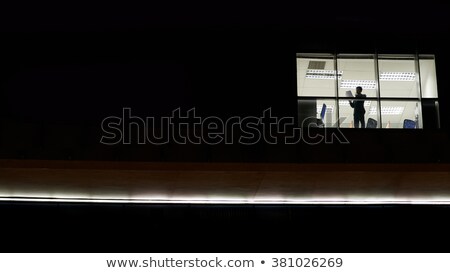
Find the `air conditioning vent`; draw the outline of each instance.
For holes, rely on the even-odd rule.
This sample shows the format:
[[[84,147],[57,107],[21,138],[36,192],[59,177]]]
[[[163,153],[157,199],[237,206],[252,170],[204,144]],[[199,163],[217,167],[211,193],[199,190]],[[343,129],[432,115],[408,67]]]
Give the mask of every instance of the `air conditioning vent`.
[[[314,69],[321,70],[325,68],[325,66],[326,62],[324,61],[309,61],[308,69]]]

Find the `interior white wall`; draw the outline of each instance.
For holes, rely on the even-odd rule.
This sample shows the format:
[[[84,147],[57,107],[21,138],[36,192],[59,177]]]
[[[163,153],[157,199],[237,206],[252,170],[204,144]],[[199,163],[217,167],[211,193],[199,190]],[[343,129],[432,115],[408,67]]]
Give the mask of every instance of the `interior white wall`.
[[[435,60],[433,59],[427,59],[425,60],[421,60],[419,61],[420,67],[420,72],[422,91],[422,97],[425,98],[436,98],[438,97],[437,90],[437,82],[436,75]]]

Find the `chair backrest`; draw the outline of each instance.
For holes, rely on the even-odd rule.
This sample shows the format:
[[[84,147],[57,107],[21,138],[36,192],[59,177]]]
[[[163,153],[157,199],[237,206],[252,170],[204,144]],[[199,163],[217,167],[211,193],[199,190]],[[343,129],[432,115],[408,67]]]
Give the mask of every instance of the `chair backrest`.
[[[323,104],[322,107],[321,111],[320,116],[322,120],[323,121],[324,121],[326,110],[327,106],[326,108],[326,104]]]
[[[416,122],[412,120],[408,119],[405,119],[403,123],[403,128],[415,129],[416,127]]]
[[[372,118],[368,118],[367,125],[366,127],[369,128],[377,128],[377,122],[376,120]]]

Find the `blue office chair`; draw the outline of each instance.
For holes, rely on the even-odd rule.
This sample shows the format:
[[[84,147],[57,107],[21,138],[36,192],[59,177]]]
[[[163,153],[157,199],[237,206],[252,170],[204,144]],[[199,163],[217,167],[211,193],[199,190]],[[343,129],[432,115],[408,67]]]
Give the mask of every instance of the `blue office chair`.
[[[366,128],[377,128],[377,121],[375,119],[369,118],[368,117],[367,124]]]
[[[415,129],[416,127],[416,122],[412,120],[408,119],[405,119],[403,123],[403,128],[408,129]]]
[[[325,116],[326,110],[327,107],[325,103],[322,106],[321,112],[320,115],[320,119],[317,119],[317,126],[319,127],[323,127],[325,126],[324,123]]]

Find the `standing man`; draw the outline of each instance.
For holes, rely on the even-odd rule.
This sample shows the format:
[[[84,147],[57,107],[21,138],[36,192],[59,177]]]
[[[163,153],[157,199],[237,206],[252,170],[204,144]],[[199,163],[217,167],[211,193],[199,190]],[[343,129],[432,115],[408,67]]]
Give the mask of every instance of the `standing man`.
[[[349,101],[351,107],[354,108],[354,124],[355,128],[359,128],[361,123],[361,128],[365,128],[365,124],[364,113],[365,115],[364,102],[366,95],[362,93],[362,88],[363,87],[360,86],[356,87],[356,93],[355,98],[353,101]]]

